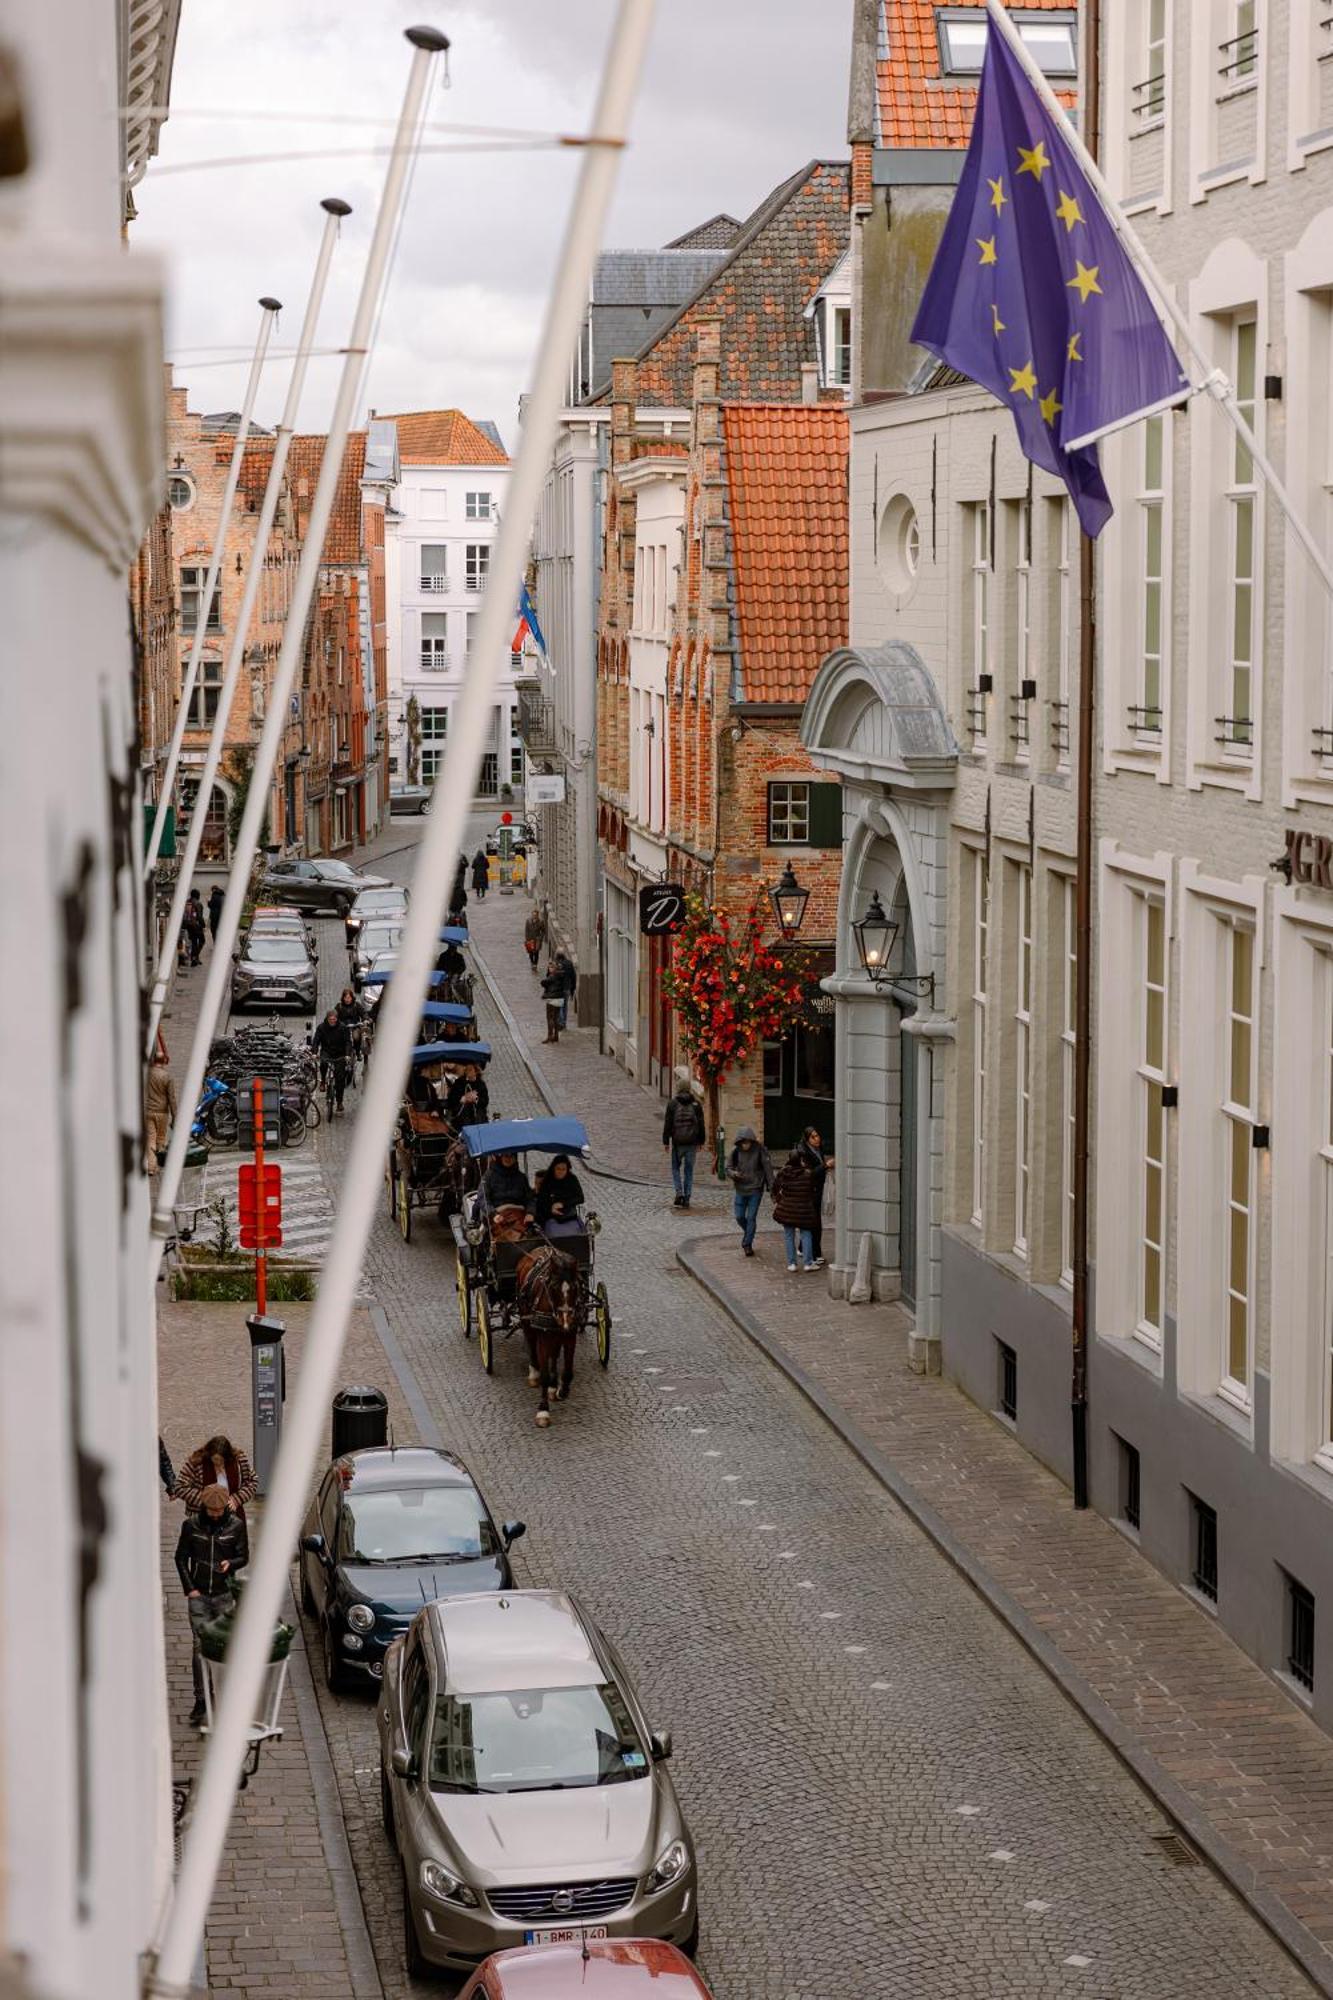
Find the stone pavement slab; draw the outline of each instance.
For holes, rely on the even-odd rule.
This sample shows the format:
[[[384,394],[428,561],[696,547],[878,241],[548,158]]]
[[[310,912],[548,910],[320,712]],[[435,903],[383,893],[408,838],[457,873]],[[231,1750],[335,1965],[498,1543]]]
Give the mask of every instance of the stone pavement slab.
[[[800,1387],[1007,1622],[1199,1847],[1298,1959],[1322,1992],[1333,1995],[1333,1741],[1183,1593],[1139,1555],[1128,1538],[1099,1515],[1073,1511],[1067,1489],[994,1420],[946,1382],[914,1373],[907,1364],[908,1315],[897,1305],[846,1306],[782,1269],[780,1239],[769,1231],[748,1263],[731,1236],[694,1237],[678,1250],[681,1263]]]

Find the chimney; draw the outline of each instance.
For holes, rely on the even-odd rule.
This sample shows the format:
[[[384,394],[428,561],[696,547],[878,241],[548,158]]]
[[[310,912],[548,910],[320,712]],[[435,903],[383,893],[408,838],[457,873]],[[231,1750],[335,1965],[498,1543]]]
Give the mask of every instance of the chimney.
[[[815,362],[803,362],[801,366],[801,402],[806,405],[816,405],[819,399],[819,368]]]

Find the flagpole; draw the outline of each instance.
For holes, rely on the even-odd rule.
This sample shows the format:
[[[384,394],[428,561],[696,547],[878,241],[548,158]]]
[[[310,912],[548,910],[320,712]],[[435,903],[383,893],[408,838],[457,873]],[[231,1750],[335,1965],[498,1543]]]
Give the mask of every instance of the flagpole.
[[[200,803],[192,817],[156,966],[150,997],[145,1059],[150,1061],[164,1007],[186,900],[200,850],[205,822],[204,804],[210,797],[219,766],[254,608],[264,573],[265,552],[276,515],[285,470],[340,221],[351,212],[349,203],[330,197],[321,202],[326,218],[281,420],[276,432],[272,461],[255,530],[248,573],[223,676],[206,756],[198,781]],[[251,782],[258,782],[262,775],[256,766]]]
[[[1159,311],[1172,323],[1194,363],[1200,378],[1191,385],[1195,393],[1205,391],[1222,407],[1324,585],[1333,599],[1333,557],[1326,555],[1292,499],[1279,473],[1264,451],[1239,405],[1234,384],[1214,363],[1196,334],[1188,313],[1180,306],[1118,203],[1088,146],[1066,115],[1048,81],[999,0],[986,0],[989,20],[1011,50],[1050,115],[1061,124],[1062,134],[1099,198],[1107,218],[1156,301]],[[1098,133],[1100,116],[1099,93],[1085,92],[1086,120],[1090,137]],[[1099,70],[1099,41],[1088,34],[1085,76],[1090,79]],[[1061,440],[1061,450],[1070,451],[1096,439]],[[1100,8],[1093,4],[1084,15],[1089,25],[1098,18]]]
[[[195,629],[181,691],[143,868],[143,879],[151,879],[157,860],[167,812],[173,793],[190,706],[196,684],[209,615],[220,572],[223,553],[263,363],[281,302],[266,296],[259,301],[262,315],[219,515],[212,554],[203,590],[199,597]]]

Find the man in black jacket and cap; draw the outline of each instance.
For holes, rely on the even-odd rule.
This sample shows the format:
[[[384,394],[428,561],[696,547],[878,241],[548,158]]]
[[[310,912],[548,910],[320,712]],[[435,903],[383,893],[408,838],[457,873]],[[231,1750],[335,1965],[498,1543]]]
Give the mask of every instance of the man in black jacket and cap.
[[[662,1136],[663,1147],[670,1147],[672,1177],[675,1190],[674,1206],[688,1210],[691,1203],[696,1154],[707,1136],[704,1114],[689,1080],[684,1078],[666,1108]]]
[[[195,1700],[190,1716],[191,1722],[200,1722],[205,1714],[203,1666],[199,1642],[199,1631],[225,1610],[231,1598],[230,1579],[249,1562],[248,1538],[244,1516],[229,1509],[227,1492],[219,1485],[205,1487],[199,1509],[184,1518],[175,1553],[175,1565],[186,1598],[193,1638],[192,1671]]]

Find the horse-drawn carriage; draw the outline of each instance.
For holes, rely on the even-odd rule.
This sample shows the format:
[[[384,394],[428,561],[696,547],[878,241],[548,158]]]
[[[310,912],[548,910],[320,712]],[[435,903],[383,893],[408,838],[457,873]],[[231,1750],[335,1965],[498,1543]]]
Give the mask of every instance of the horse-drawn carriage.
[[[412,1080],[404,1099],[386,1161],[386,1182],[390,1214],[397,1222],[404,1241],[411,1241],[412,1210],[434,1204],[444,1219],[463,1197],[466,1160],[458,1151],[459,1132],[446,1116],[436,1091],[427,1086],[427,1073],[437,1066],[475,1064],[482,1067],[491,1059],[490,1045],[477,1041],[432,1041],[414,1048],[411,1059]]]
[[[598,1360],[604,1369],[609,1363],[612,1321],[606,1285],[595,1277],[596,1216],[579,1209],[555,1230],[542,1231],[522,1201],[496,1200],[487,1166],[501,1157],[587,1155],[588,1139],[583,1125],[571,1116],[497,1121],[465,1129],[461,1136],[469,1160],[479,1169],[479,1186],[466,1196],[460,1213],[450,1218],[457,1256],[456,1281],[463,1336],[470,1337],[475,1325],[480,1356],[487,1372],[494,1372],[496,1338],[508,1338],[521,1325],[528,1339],[531,1384],[543,1387],[538,1422],[549,1421],[548,1390],[554,1387],[555,1361],[563,1357],[563,1382],[556,1395],[568,1393],[575,1335],[589,1324],[595,1328]]]

